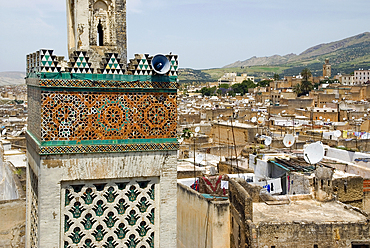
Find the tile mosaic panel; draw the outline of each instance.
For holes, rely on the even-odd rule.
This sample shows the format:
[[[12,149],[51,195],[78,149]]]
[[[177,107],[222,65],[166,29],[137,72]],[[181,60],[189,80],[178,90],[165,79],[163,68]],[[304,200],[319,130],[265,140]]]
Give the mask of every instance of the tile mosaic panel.
[[[62,68],[58,60],[56,55],[53,54],[53,50],[45,49],[40,49],[40,50],[34,53],[27,55],[27,67],[26,69],[27,73],[38,72],[60,72]]]
[[[72,57],[71,55],[69,63],[69,68],[67,68],[68,71],[72,73],[94,73],[94,69],[90,66],[92,66],[92,63],[89,62],[90,59],[86,51],[75,51],[72,53]]]
[[[158,93],[152,92],[148,93],[110,92],[53,92],[43,91],[41,94],[41,141],[54,141],[73,140],[77,141],[86,140],[109,140],[132,139],[147,139],[176,138],[177,116],[177,112],[176,93]]]
[[[39,88],[35,87],[27,87],[28,108],[28,124],[27,128],[34,136],[40,140],[41,138],[41,128],[40,130],[41,122],[41,115],[40,117],[41,109],[41,94]]]
[[[154,73],[153,69],[151,65],[152,55],[150,58],[149,54],[135,54],[135,58],[134,59],[130,59],[130,61],[128,65],[128,71],[129,71],[134,75],[153,75]]]
[[[39,150],[39,155],[62,154],[66,154],[87,153],[101,153],[124,152],[134,152],[157,151],[162,151],[179,150],[179,143],[161,143],[155,144],[149,143],[151,144],[134,144],[112,145],[86,145],[64,146],[41,146]]]
[[[157,89],[177,89],[179,85],[177,82],[162,82],[140,81],[130,81],[132,82],[124,81],[102,80],[79,80],[57,79],[40,79],[38,85],[45,87],[70,87],[103,88],[115,88],[119,89],[132,88]]]
[[[29,191],[30,197],[29,202],[30,200],[30,213],[29,211],[30,217],[30,247],[33,248],[37,248],[38,246],[38,179],[36,175],[30,166],[28,166],[29,170],[30,187]]]
[[[156,74],[153,69],[151,63],[153,56],[149,56],[149,54],[135,54],[135,58],[134,59],[130,59],[130,61],[128,65],[128,70],[131,74],[136,75],[152,75]],[[170,63],[170,69],[168,73],[165,75],[170,76],[177,76],[178,68],[178,55],[174,55],[170,54],[171,55],[165,55],[169,61]]]
[[[155,190],[157,178],[148,178],[144,179],[136,178],[130,179],[99,181],[88,181],[68,183],[63,183],[61,192],[62,198],[61,204],[62,228],[64,234],[62,236],[62,243],[65,248],[96,247],[103,247],[154,248],[154,231],[156,211],[155,204],[156,197]]]
[[[106,53],[104,58],[103,58],[101,63],[102,65],[102,67],[100,69],[101,73],[104,74],[124,74],[126,70],[126,68],[118,53]]]

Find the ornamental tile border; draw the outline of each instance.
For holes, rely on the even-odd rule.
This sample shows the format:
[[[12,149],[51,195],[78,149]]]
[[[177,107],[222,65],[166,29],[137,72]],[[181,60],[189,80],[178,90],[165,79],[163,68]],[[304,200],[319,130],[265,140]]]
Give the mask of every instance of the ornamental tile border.
[[[179,143],[162,143],[160,144],[133,144],[111,145],[90,145],[82,146],[84,145],[76,146],[39,146],[39,155],[61,154],[82,153],[105,153],[110,152],[108,153],[115,152],[134,152],[157,151],[164,151],[179,150]]]
[[[135,88],[158,89],[177,89],[180,85],[176,82],[161,82],[139,81],[134,81],[130,82],[126,81],[122,82],[123,81],[110,81],[88,80],[78,80],[56,79],[40,79],[37,86],[46,87],[66,87],[99,88],[116,88],[120,89],[127,88],[133,89]]]

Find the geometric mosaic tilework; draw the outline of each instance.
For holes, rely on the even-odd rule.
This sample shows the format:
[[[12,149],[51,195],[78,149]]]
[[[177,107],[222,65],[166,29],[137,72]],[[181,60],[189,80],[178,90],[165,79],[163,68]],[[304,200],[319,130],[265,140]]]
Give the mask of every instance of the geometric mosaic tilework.
[[[130,59],[130,61],[128,65],[128,71],[133,75],[154,75],[156,74],[153,69],[151,63],[153,56],[149,56],[149,54],[135,54],[135,58],[134,59]],[[165,55],[169,61],[170,63],[170,68],[169,72],[164,75],[169,76],[178,76],[178,55],[174,55],[170,54],[169,55]]]
[[[72,73],[90,73],[88,74],[94,73],[94,69],[92,68],[91,67],[92,63],[89,63],[89,56],[88,56],[86,51],[74,51],[70,57],[69,66],[68,71]]]
[[[142,92],[87,92],[41,91],[41,141],[60,141],[67,140],[71,141],[92,140],[114,140],[137,139],[151,139],[176,138],[177,118],[177,110],[176,93]]]
[[[44,49],[40,49],[40,50],[32,54],[27,55],[27,73],[36,72],[60,72],[61,70],[61,66],[58,61],[57,56],[53,55],[53,50]]]
[[[166,56],[170,62],[170,69],[168,73],[166,74],[169,76],[177,76],[178,74],[178,55],[174,55],[170,54],[172,55],[166,55]]]
[[[29,191],[30,193],[30,200],[29,198],[30,206],[30,218],[29,216],[30,222],[30,247],[33,248],[37,248],[38,246],[38,179],[36,175],[30,166],[28,166],[29,175],[30,183],[29,181],[30,187]]]
[[[27,87],[28,112],[28,124],[27,128],[36,138],[40,140],[41,138],[41,132],[40,128],[41,124],[41,115],[40,117],[41,109],[41,96],[40,91],[38,88],[34,87]]]
[[[125,81],[91,80],[79,80],[57,79],[40,79],[37,86],[50,87],[70,87],[103,88],[115,88],[120,89],[129,88],[158,89],[177,89],[180,85],[176,82],[162,82],[140,81],[130,81],[132,82]]]
[[[134,75],[153,75],[154,72],[152,67],[151,64],[152,57],[149,56],[149,54],[135,54],[135,58],[134,59],[130,59],[130,61],[128,65],[128,71],[129,71]]]
[[[123,152],[132,152],[155,151],[162,151],[179,150],[179,143],[157,143],[159,144],[151,143],[147,144],[131,144],[109,145],[86,145],[64,146],[41,146],[39,152],[40,155],[63,154],[91,153],[102,153]]]
[[[100,70],[102,74],[121,74],[121,75],[125,73],[126,69],[123,63],[122,62],[120,57],[118,53],[105,53],[105,57],[102,60],[101,65],[102,63],[102,67]]]
[[[154,232],[156,211],[155,206],[155,194],[156,178],[147,179],[132,178],[134,179],[123,179],[100,181],[88,181],[68,183],[63,183],[61,191],[62,199],[61,203],[62,229],[64,234],[62,236],[62,243],[65,248],[96,247],[113,248],[119,247],[136,248],[154,248]]]

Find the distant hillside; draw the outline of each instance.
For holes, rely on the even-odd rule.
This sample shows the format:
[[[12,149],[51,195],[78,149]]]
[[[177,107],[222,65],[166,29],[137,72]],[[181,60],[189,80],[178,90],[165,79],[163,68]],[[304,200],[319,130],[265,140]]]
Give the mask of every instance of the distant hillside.
[[[370,33],[366,32],[346,39],[329,43],[317,45],[307,49],[299,55],[292,54],[284,55],[286,56],[275,55],[268,57],[255,57],[242,61],[235,62],[224,67],[224,68],[228,68],[262,66],[278,66],[289,67],[285,70],[281,74],[287,75],[298,74],[302,68],[307,67],[314,72],[321,73],[322,65],[327,57],[332,65],[332,76],[339,72],[344,73],[349,73],[358,68],[366,68],[370,67]]]
[[[11,85],[16,85],[25,84],[25,73],[23,72],[17,72],[11,71],[13,72],[0,72],[0,86]]]
[[[180,68],[178,72],[179,76],[178,76],[180,83],[184,83],[201,82],[207,82],[214,81],[210,75],[201,71],[202,70],[196,70],[187,68],[183,69]]]

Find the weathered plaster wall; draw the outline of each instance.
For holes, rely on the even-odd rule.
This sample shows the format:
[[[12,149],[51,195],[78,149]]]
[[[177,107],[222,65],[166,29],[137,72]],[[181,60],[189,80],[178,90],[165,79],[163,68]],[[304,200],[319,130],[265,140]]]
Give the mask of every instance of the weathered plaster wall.
[[[0,201],[3,200],[9,200],[18,199],[19,197],[15,176],[16,176],[13,169],[11,165],[6,162],[4,164],[1,160],[0,165]]]
[[[368,154],[356,152],[353,152],[339,149],[328,147],[330,148],[327,148],[326,156],[329,157],[335,158],[346,161],[347,162],[354,162],[355,159],[360,158],[370,158],[370,155]]]
[[[176,192],[176,170],[177,166],[176,157],[176,151],[160,152],[113,153],[107,154],[54,155],[44,156],[40,158],[29,148],[28,156],[29,166],[34,169],[38,176],[38,212],[39,224],[38,228],[39,238],[39,247],[60,247],[61,244],[59,238],[55,238],[58,234],[62,232],[61,227],[64,219],[61,215],[61,183],[71,181],[76,184],[85,180],[94,180],[155,177],[159,177],[159,187],[155,187],[156,191],[156,204],[155,214],[157,221],[155,227],[155,247],[176,247],[176,207],[177,203]],[[36,163],[39,159],[40,163]]]
[[[311,188],[311,182],[309,181],[313,179],[306,176],[304,174],[296,172],[290,172],[289,175],[289,181],[290,185],[288,187],[288,194],[291,195],[306,194],[310,194],[311,191],[310,186]]]
[[[13,247],[25,247],[25,233],[26,211],[26,202],[25,198],[22,199],[6,201],[0,201],[0,224],[1,222],[0,229],[0,247],[8,248]]]
[[[177,234],[178,238],[177,243],[178,248],[191,248],[195,247],[216,248],[221,248],[230,247],[229,201],[228,200],[220,201],[212,200],[204,198],[202,195],[188,187],[178,183],[177,188],[178,205],[177,206]],[[176,246],[165,246],[168,247],[176,247]]]

